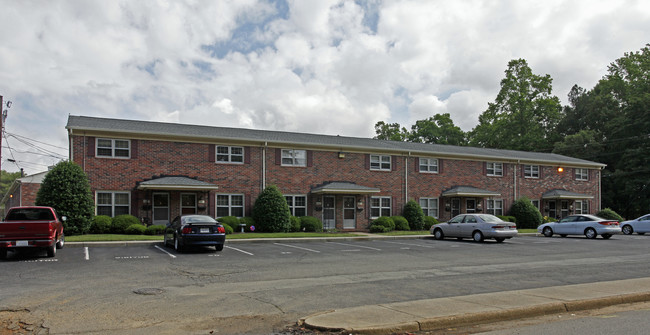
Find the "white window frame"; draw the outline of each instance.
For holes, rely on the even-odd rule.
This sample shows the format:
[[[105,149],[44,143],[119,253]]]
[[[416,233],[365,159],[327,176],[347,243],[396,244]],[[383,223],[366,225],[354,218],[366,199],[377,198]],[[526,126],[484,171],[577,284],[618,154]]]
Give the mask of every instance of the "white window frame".
[[[284,166],[307,167],[307,150],[297,149],[281,149],[281,165]]]
[[[541,178],[540,177],[540,166],[538,165],[524,165],[524,178],[537,179]]]
[[[370,207],[371,219],[375,219],[382,216],[388,216],[388,217],[392,216],[392,198],[389,196],[383,197],[380,196],[376,197],[370,197]],[[375,216],[375,212],[377,212],[378,216]],[[382,215],[383,213],[388,215]]]
[[[131,214],[131,193],[127,191],[117,191],[97,190],[95,193],[95,215],[107,215],[105,214],[98,214],[100,205],[102,207],[111,207],[111,213],[110,217],[116,217],[115,212],[116,214],[115,207],[126,207],[127,211],[126,213],[121,213],[117,215],[124,214]],[[115,204],[115,198],[116,194],[126,195],[128,199],[128,204]],[[99,194],[111,194],[110,203],[105,203],[99,204]]]
[[[234,216],[240,218],[245,216],[245,194],[231,194],[217,193],[215,196],[215,216],[218,218],[228,216]],[[227,205],[219,205],[219,197],[225,197],[229,200]],[[233,205],[233,197],[241,197],[241,205]],[[228,208],[228,215],[219,215],[219,208]],[[241,208],[241,216],[233,215],[233,208]]]
[[[428,197],[424,197],[419,199],[420,201],[419,203],[423,211],[425,216],[429,216],[433,217],[437,219],[439,216],[439,199],[437,198]]]
[[[97,138],[95,142],[95,149],[96,157],[106,158],[127,159],[131,159],[131,140],[125,139]],[[127,145],[127,148],[117,147],[116,143],[121,143],[126,141]],[[100,149],[112,151],[110,155],[100,154]],[[110,141],[110,146],[100,146],[100,141]],[[119,151],[127,151],[127,156],[121,155],[115,155]]]
[[[540,209],[540,200],[530,200],[534,207],[538,209],[539,211]]]
[[[432,173],[437,174],[439,171],[439,162],[437,158],[419,158],[419,172],[426,173]]]
[[[573,205],[574,207],[574,213],[572,214],[589,214],[589,201],[587,200],[576,200]]]
[[[300,216],[307,216],[307,196],[305,195],[285,195],[285,200],[287,200],[287,203],[289,207],[291,215],[299,217]],[[304,201],[304,205],[296,205],[296,199],[301,197]],[[296,215],[296,209],[300,209],[304,211],[304,215]]]
[[[238,146],[215,145],[215,162],[221,164],[244,164],[244,147]],[[239,149],[242,153],[233,153],[234,149]],[[227,152],[219,152],[220,147],[222,149],[227,149]]]
[[[487,209],[486,212],[487,214],[498,215],[503,216],[503,199],[498,199],[494,198],[496,199],[487,199],[486,204]]]
[[[503,170],[504,168],[503,163],[493,162],[487,162],[486,164],[487,176],[493,176],[502,177],[503,175]]]
[[[585,168],[575,168],[575,179],[579,181],[588,181],[589,179],[589,170]]]
[[[370,170],[381,171],[391,171],[392,169],[392,157],[389,155],[370,155],[369,159],[370,161]]]

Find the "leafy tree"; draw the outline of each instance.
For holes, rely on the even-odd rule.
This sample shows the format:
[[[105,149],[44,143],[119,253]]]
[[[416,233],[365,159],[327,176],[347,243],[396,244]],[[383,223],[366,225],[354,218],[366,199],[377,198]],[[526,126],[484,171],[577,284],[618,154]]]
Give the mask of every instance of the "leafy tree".
[[[553,153],[590,160],[593,160],[597,157],[599,157],[603,150],[603,146],[598,138],[599,137],[598,132],[588,129],[581,130],[574,134],[565,136],[563,140],[555,143]]]
[[[291,229],[290,224],[290,219],[291,215],[289,207],[286,200],[280,191],[276,186],[272,185],[265,188],[256,200],[253,209],[253,217],[256,224],[256,228],[264,232],[287,232]]]
[[[375,131],[377,135],[373,138],[382,140],[403,141],[407,139],[408,135],[408,131],[397,123],[388,124],[383,121],[380,121],[375,124]]]
[[[542,215],[536,207],[532,203],[529,199],[525,197],[521,197],[512,204],[510,211],[510,215],[515,217],[518,228],[527,229],[531,229],[536,228],[542,223],[543,219]]]
[[[0,196],[2,196],[6,194],[14,180],[20,177],[22,173],[18,172],[13,172],[13,173],[5,171],[6,170],[1,170],[0,173]]]
[[[552,89],[552,79],[549,75],[541,76],[533,74],[525,59],[517,59],[509,62],[505,77],[501,82],[501,89],[496,98],[495,102],[488,104],[488,109],[479,116],[479,123],[469,134],[469,145],[484,147],[530,151],[539,151],[550,152],[557,135],[555,129],[561,117],[561,104],[557,97],[551,95]]]
[[[408,135],[408,141],[413,142],[429,143],[455,145],[466,145],[466,135],[459,127],[454,125],[453,121],[449,113],[437,114],[427,119],[419,120],[411,127],[411,131]]]
[[[72,162],[65,161],[57,164],[45,177],[37,194],[35,205],[53,207],[60,216],[66,216],[67,220],[64,224],[64,231],[66,235],[74,235],[87,233],[90,227],[94,211],[93,202],[90,190],[90,186],[86,175],[79,165]]]

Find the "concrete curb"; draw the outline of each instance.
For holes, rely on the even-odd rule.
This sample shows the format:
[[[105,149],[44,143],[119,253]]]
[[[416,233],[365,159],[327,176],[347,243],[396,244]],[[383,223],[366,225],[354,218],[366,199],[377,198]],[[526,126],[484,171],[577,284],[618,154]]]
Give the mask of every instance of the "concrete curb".
[[[343,331],[358,334],[389,334],[399,332],[429,331],[503,321],[554,314],[602,308],[615,305],[650,301],[650,278],[642,278],[616,281],[561,286],[555,287],[491,293],[445,298],[429,299],[397,303],[354,307],[314,314],[301,319],[299,323],[308,328],[323,331]]]

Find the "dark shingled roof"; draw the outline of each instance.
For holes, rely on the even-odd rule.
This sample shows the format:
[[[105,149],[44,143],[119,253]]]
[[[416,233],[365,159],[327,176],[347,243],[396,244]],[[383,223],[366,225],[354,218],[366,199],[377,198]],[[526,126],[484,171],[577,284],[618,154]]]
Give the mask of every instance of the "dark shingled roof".
[[[369,150],[390,153],[429,155],[447,157],[469,157],[480,159],[497,161],[502,160],[532,162],[542,164],[563,164],[597,168],[605,168],[604,164],[556,154],[459,146],[391,141],[354,137],[276,131],[194,125],[171,123],[104,118],[70,115],[66,129],[73,131],[104,131],[127,136],[135,134],[200,138],[207,141],[232,140],[255,143],[262,145],[266,143],[270,146],[276,146],[293,144],[318,148],[339,148],[339,150]]]

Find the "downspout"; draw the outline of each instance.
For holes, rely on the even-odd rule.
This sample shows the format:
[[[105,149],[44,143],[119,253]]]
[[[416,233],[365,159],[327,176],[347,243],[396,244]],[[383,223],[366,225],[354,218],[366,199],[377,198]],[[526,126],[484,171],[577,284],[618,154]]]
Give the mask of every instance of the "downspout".
[[[602,210],[602,170],[604,170],[604,167],[601,167],[601,169],[598,174],[598,211]]]
[[[263,191],[265,189],[266,185],[266,152],[268,144],[268,142],[264,142],[264,144],[262,152],[262,187],[261,191]]]
[[[408,192],[408,161],[411,156],[411,152],[408,152],[408,157],[405,158],[405,178],[404,176],[405,182],[405,204],[409,201]]]
[[[514,195],[513,204],[517,199],[517,172],[520,168],[520,160],[518,160],[514,170],[513,172],[514,184]]]

